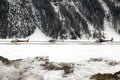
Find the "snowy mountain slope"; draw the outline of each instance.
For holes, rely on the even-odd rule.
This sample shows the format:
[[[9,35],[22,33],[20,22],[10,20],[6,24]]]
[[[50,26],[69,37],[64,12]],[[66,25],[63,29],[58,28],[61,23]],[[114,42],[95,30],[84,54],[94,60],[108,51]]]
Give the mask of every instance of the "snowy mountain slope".
[[[77,62],[79,63],[65,63],[49,62],[49,58],[47,57],[40,57],[30,58],[14,60],[8,60],[9,62],[9,64],[5,64],[5,62],[6,58],[0,57],[0,80],[93,80],[89,78],[91,77],[91,76],[98,73],[109,73],[113,74],[119,71],[120,69],[120,62],[118,62],[102,58],[92,58],[88,60]],[[107,79],[110,80],[112,79]],[[4,60],[4,64],[3,62]],[[116,78],[115,80],[117,80]]]
[[[118,33],[114,30],[112,28],[113,24],[112,26],[112,22],[111,19],[112,21],[112,16],[110,10],[110,9],[104,1],[105,0],[99,0],[101,4],[101,5],[103,8],[105,12],[106,17],[104,18],[104,22],[105,30],[104,35],[105,33],[107,37],[111,37],[111,39],[114,35],[114,38],[119,40],[120,37],[119,34],[115,34]],[[109,19],[107,19],[108,17],[109,15]],[[108,34],[111,33],[112,32],[112,34]]]
[[[109,38],[113,37],[114,39],[119,40],[120,36],[120,10],[120,1],[118,0],[71,0],[1,0],[0,3],[0,38],[25,38],[33,34],[36,29],[39,29],[40,31],[39,35],[43,34],[46,36],[57,39],[86,39],[105,38]]]
[[[36,29],[33,34],[25,38],[28,39],[31,41],[47,41],[51,39],[53,39],[47,36],[43,33],[37,28]]]

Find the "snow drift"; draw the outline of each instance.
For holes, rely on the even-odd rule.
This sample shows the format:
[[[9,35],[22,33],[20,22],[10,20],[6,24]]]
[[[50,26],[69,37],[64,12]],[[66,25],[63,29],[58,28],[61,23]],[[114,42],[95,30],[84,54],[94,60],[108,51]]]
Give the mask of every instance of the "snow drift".
[[[39,57],[29,58],[13,60],[9,60],[6,58],[0,56],[0,80],[92,80],[94,78],[96,80],[100,80],[95,78],[97,77],[94,77],[94,74],[100,73],[102,74],[101,75],[106,73],[107,74],[114,74],[119,75],[120,66],[120,62],[112,60],[110,60],[103,58],[91,58],[88,60],[86,60],[75,63],[54,62],[50,62],[48,57]],[[118,80],[120,79],[119,76],[113,80]],[[107,80],[112,80],[108,78]]]

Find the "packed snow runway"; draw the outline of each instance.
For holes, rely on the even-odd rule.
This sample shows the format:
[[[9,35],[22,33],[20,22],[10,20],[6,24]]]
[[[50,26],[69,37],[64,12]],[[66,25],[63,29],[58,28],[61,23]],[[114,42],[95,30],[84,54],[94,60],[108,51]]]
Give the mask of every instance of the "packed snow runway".
[[[120,42],[119,41],[109,42],[96,43],[95,41],[63,41],[65,42],[61,41],[58,41],[54,43],[51,43],[47,41],[36,41],[22,42],[15,42],[13,43],[9,41],[0,41],[0,44],[7,45],[120,45]]]
[[[88,59],[92,57],[94,58],[99,57],[104,57],[117,60],[120,60],[120,46],[118,45],[56,45],[52,44],[54,45],[11,45],[13,46],[9,45],[0,45],[0,55],[4,57],[6,57],[10,59],[16,59],[29,57],[44,56],[49,56],[51,61],[69,62],[76,62],[81,60]]]

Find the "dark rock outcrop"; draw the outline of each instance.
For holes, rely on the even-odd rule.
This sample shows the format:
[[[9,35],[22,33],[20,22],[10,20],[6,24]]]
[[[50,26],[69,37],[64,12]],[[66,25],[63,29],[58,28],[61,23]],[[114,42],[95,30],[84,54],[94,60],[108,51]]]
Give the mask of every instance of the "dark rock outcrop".
[[[58,64],[50,62],[47,62],[43,65],[41,65],[45,67],[45,69],[50,70],[63,70],[64,71],[64,75],[70,74],[74,72],[74,65],[69,63],[58,63]]]
[[[118,80],[115,78],[117,77],[111,74],[103,74],[97,73],[99,74],[96,74],[92,76],[91,76],[90,80]]]
[[[2,61],[2,63],[6,65],[10,64],[10,60],[8,60],[8,59],[1,56],[0,57],[0,61]]]
[[[113,74],[108,73],[104,74],[99,73],[91,76],[90,79],[91,80],[120,80],[120,71],[118,72],[117,72]]]

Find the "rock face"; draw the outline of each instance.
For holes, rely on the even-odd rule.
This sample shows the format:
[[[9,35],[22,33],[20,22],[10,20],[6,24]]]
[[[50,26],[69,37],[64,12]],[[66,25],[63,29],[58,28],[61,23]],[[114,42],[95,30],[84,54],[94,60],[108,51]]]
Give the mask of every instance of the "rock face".
[[[120,71],[118,72],[117,72],[113,74],[108,73],[104,74],[100,74],[100,73],[93,75],[92,75],[90,79],[93,80],[120,80]]]
[[[10,62],[8,59],[1,56],[0,57],[0,62],[1,60],[3,64],[9,64]]]
[[[98,73],[100,74],[96,74],[91,77],[91,80],[117,80],[116,76],[115,76],[111,74],[102,74]]]
[[[113,30],[120,34],[120,1],[118,0],[72,0],[1,0],[0,3],[0,38],[15,38],[13,37],[23,38],[28,36],[32,34],[36,28],[38,28],[47,36],[57,39],[67,39],[88,38],[86,39],[93,38],[99,38],[103,37],[104,38],[106,37],[105,32],[106,24],[105,26],[105,19],[108,23],[112,24],[110,25],[108,24],[107,26],[111,28]],[[107,7],[107,9],[105,9],[104,5],[108,6]]]

